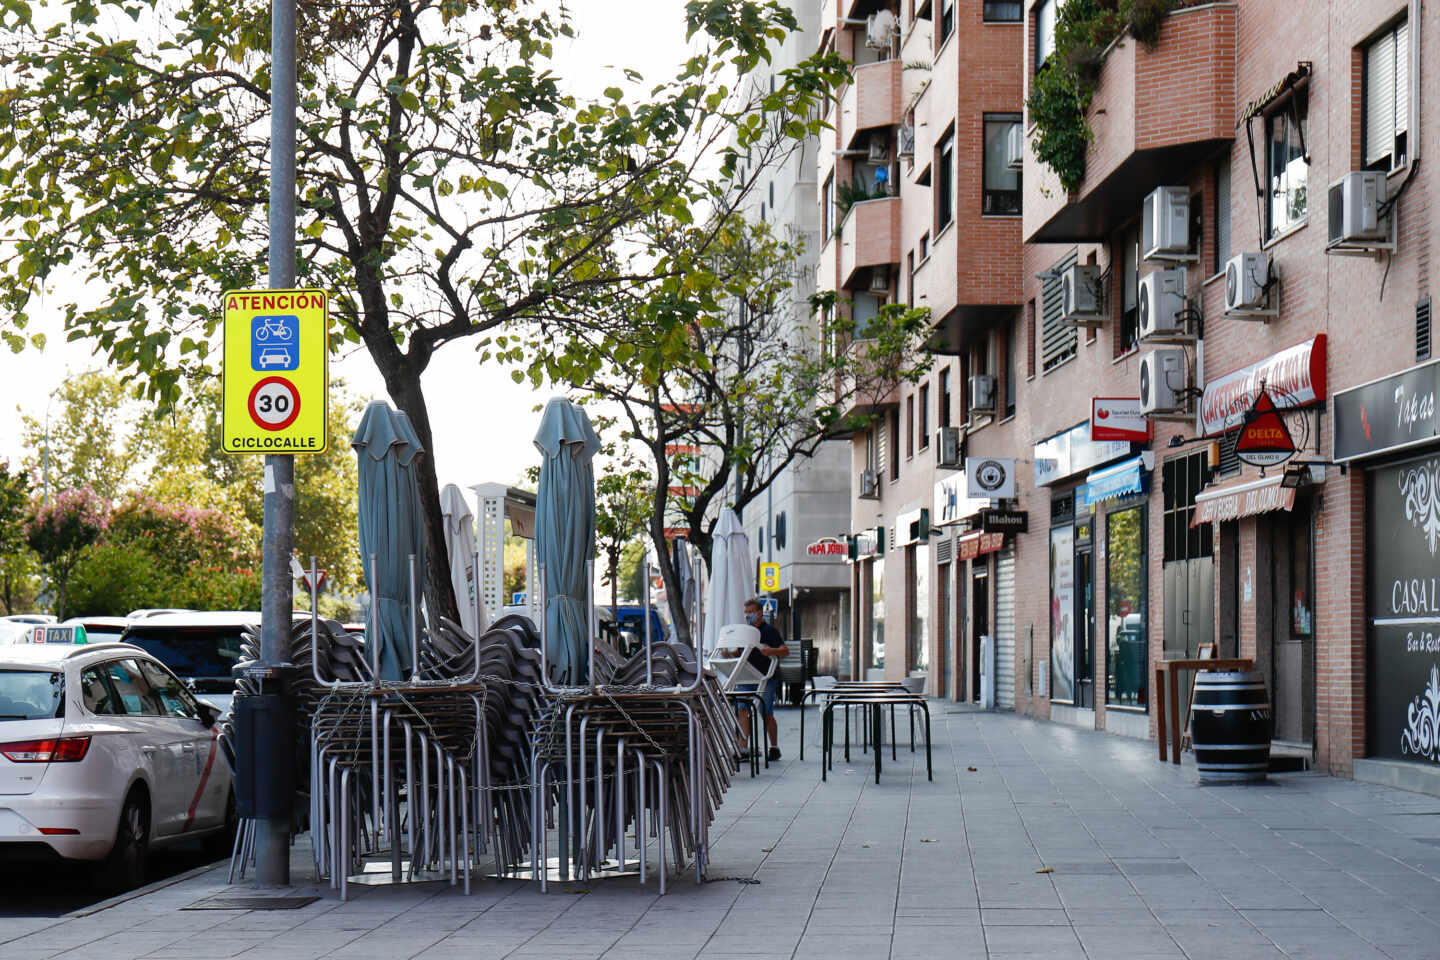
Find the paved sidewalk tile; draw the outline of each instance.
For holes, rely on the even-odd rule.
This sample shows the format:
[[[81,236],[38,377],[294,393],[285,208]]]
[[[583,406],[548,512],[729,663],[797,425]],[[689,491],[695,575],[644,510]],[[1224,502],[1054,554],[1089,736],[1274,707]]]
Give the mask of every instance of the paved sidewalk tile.
[[[355,885],[348,904],[312,876],[305,844],[296,845],[297,893],[314,893],[321,901],[294,912],[190,913],[180,907],[229,890],[219,868],[83,918],[0,918],[0,959],[242,960],[566,960],[942,960],[1044,958],[1048,960],[1440,960],[1440,799],[1310,774],[1282,774],[1256,786],[1199,787],[1192,767],[1159,764],[1150,743],[939,704],[933,715],[935,781],[926,780],[923,749],[911,754],[904,732],[893,762],[887,749],[880,785],[874,782],[872,757],[855,744],[849,764],[838,753],[829,782],[819,781],[817,724],[807,724],[807,761],[798,762],[795,710],[779,710],[786,758],[754,778],[740,774],[712,826],[711,881],[697,887],[692,871],[672,876],[666,897],[631,878],[554,885],[547,896],[522,881],[476,878],[471,897],[442,882],[396,887]]]

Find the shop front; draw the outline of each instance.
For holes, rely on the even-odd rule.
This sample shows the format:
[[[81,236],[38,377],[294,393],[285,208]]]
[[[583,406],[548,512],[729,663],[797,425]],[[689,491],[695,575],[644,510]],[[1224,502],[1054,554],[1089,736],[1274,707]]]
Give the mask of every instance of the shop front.
[[[851,644],[850,661],[853,666],[847,677],[858,680],[883,677],[885,654],[885,531],[882,525],[850,535],[847,539],[848,554],[851,576],[851,595],[855,600],[849,612]]]
[[[1335,395],[1335,460],[1363,468],[1365,481],[1364,552],[1367,632],[1365,682],[1366,760],[1355,760],[1355,776],[1440,794],[1440,418],[1436,411],[1436,397],[1440,392],[1440,363],[1432,362]]]
[[[991,634],[991,597],[990,550],[981,551],[975,537],[981,531],[969,532],[983,511],[992,507],[993,501],[986,497],[969,497],[966,473],[955,473],[934,483],[932,516],[938,536],[934,538],[934,565],[936,641],[935,659],[940,664],[929,687],[932,693],[967,703],[981,700],[981,638]]]

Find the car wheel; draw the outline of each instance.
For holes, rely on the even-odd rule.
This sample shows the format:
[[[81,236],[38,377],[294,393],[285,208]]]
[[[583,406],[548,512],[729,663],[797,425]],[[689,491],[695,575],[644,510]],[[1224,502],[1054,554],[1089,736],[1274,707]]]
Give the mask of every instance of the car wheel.
[[[101,877],[102,885],[111,892],[123,892],[139,886],[144,882],[147,870],[150,823],[149,805],[143,791],[132,789],[122,809],[114,845],[105,862]]]
[[[238,827],[238,817],[234,792],[232,788],[228,793],[224,824],[220,830],[207,836],[201,844],[206,855],[216,859],[230,855],[234,848],[234,840]]]

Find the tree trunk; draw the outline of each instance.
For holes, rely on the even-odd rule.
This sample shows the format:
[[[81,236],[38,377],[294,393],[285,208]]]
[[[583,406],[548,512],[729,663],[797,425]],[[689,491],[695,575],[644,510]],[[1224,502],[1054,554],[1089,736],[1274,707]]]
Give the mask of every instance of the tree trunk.
[[[678,575],[664,535],[664,524],[659,518],[652,517],[649,526],[652,543],[656,549],[659,568],[666,591],[668,606],[677,641],[698,651],[698,646],[686,614],[683,595]]]
[[[418,459],[418,485],[422,510],[424,516],[427,559],[424,574],[424,596],[431,618],[442,616],[456,623],[461,623],[450,574],[450,563],[444,529],[443,514],[439,498],[438,481],[434,466],[433,441],[427,406],[422,391],[418,374],[403,366],[395,370],[382,370],[391,398],[399,409],[407,414],[425,449],[425,454]]]
[[[619,617],[618,612],[618,583],[620,552],[618,548],[607,548],[608,568],[608,573],[611,589],[612,613],[618,624]]]

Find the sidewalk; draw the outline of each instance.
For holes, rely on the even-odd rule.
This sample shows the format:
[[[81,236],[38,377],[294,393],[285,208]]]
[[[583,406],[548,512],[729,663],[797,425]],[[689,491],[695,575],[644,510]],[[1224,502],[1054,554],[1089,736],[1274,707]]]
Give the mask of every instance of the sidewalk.
[[[901,752],[876,786],[868,755],[838,761],[828,784],[819,782],[818,725],[807,721],[807,761],[797,762],[797,712],[779,710],[785,759],[753,779],[742,773],[714,825],[711,881],[697,889],[692,874],[675,876],[665,898],[629,879],[554,886],[548,896],[523,881],[478,881],[470,898],[443,884],[361,888],[343,905],[324,887],[311,888],[307,852],[296,859],[296,893],[318,893],[324,899],[298,911],[182,913],[179,908],[214,895],[250,891],[225,887],[222,867],[82,918],[0,920],[0,955],[4,960],[261,957],[456,960],[540,958],[846,960],[850,958],[1105,958],[1111,960],[1298,958],[1440,958],[1440,799],[1310,774],[1283,774],[1258,787],[1198,787],[1193,768],[1160,764],[1151,744],[998,714],[974,712],[935,701],[935,781],[925,779],[924,753]]]

